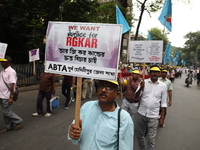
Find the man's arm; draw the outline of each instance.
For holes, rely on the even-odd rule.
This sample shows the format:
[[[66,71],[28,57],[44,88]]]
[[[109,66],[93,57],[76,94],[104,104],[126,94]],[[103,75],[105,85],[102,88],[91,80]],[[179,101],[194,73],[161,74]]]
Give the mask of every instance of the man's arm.
[[[53,84],[52,94],[55,95],[56,85],[55,81],[56,83],[56,76],[57,75],[53,74],[52,84]]]
[[[161,107],[161,116],[159,120],[159,127],[163,127],[164,123],[164,121],[166,114],[166,107]]]
[[[12,105],[13,101],[14,87],[15,84],[13,83],[9,85],[10,87],[10,96],[8,100],[8,105]]]
[[[161,100],[161,116],[159,120],[159,127],[163,127],[164,123],[165,116],[166,114],[167,100],[167,91],[166,86],[165,86],[162,93]]]
[[[140,96],[141,92],[142,91],[144,90],[145,82],[144,81],[141,81],[140,86],[139,84],[138,88],[135,93],[135,97],[137,100]]]
[[[172,104],[172,90],[168,90],[168,95],[169,99],[168,106],[171,106]]]

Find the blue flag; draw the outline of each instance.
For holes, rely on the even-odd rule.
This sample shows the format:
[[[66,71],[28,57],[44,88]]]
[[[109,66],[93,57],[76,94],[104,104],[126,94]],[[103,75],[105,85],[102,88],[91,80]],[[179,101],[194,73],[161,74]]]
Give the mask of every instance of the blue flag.
[[[182,65],[184,62],[183,58],[181,61]]]
[[[148,40],[152,40],[152,37],[149,31],[148,32]]]
[[[123,32],[123,34],[130,30],[130,27],[127,22],[120,10],[116,4],[116,20],[117,24],[122,24],[123,26],[122,34]]]
[[[170,31],[172,31],[172,5],[171,0],[166,0],[161,13],[158,19],[162,25],[163,25]]]
[[[172,62],[171,61],[171,56],[170,58],[171,48],[171,43],[169,43],[166,49],[164,57],[164,61],[163,62],[164,64]]]
[[[175,57],[178,58],[181,56],[180,51],[178,51]]]

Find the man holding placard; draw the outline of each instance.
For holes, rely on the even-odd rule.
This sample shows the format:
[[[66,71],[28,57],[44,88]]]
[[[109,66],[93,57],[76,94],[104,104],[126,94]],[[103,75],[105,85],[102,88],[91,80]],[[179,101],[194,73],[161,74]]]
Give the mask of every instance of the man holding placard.
[[[124,110],[119,111],[120,109],[115,100],[120,96],[119,85],[117,81],[99,81],[97,95],[99,100],[93,101],[88,102],[83,105],[81,109],[80,125],[78,126],[73,123],[69,128],[68,139],[72,141],[75,144],[80,144],[80,150],[95,150],[99,149],[112,150],[123,150],[121,149],[129,150],[133,150],[133,143],[134,127],[133,122],[129,114]],[[119,112],[119,117],[118,115]]]
[[[45,115],[45,117],[48,117],[52,115],[50,107],[50,102],[51,96],[55,94],[56,85],[55,82],[55,74],[49,73],[47,73],[43,71],[39,77],[35,72],[34,75],[34,76],[38,78],[40,80],[40,84],[38,93],[36,109],[37,109],[37,112],[32,114],[32,116],[37,117],[37,116],[41,116],[43,113],[43,99],[46,98],[47,106],[47,110],[45,111],[47,111]]]

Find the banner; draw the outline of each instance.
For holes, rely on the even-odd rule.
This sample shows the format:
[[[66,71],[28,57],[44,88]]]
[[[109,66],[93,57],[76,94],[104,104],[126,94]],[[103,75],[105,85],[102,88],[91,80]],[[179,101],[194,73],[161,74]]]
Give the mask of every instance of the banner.
[[[46,62],[45,68],[45,72],[81,77],[97,79],[108,80],[117,80],[117,71],[120,53],[120,49],[122,33],[122,25],[116,24],[101,24],[87,23],[65,22],[49,22],[46,35],[47,39],[45,51],[45,58]]]
[[[163,41],[158,41],[153,40],[149,41],[130,41],[130,62],[148,63],[162,63],[163,44]]]
[[[40,59],[39,54],[39,49],[34,49],[30,51],[29,52],[29,62],[35,61]]]
[[[0,58],[4,58],[5,56],[6,51],[7,47],[7,44],[5,43],[0,43]]]

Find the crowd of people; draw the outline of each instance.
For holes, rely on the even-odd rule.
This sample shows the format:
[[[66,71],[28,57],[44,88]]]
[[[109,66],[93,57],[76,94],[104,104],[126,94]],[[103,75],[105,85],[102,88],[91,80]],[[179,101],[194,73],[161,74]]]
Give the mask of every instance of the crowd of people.
[[[155,146],[155,139],[158,127],[164,127],[167,108],[168,107],[172,106],[172,95],[173,85],[172,85],[176,78],[181,78],[183,73],[187,74],[187,78],[188,82],[196,81],[198,87],[200,83],[200,70],[194,70],[181,67],[165,66],[138,64],[127,65],[123,65],[118,67],[118,81],[112,81],[94,80],[87,78],[83,78],[82,83],[82,90],[81,99],[85,100],[88,94],[88,100],[91,100],[94,86],[96,87],[97,100],[87,101],[81,108],[79,126],[73,121],[68,130],[68,138],[72,143],[80,145],[80,149],[86,150],[101,149],[112,150],[123,149],[130,150],[134,149],[134,134],[137,138],[139,150],[153,150]],[[15,70],[10,66],[11,58],[7,55],[4,59],[0,59],[1,64],[4,69],[0,72],[0,101],[3,111],[3,115],[6,128],[0,131],[0,133],[4,133],[10,130],[17,130],[21,127],[22,119],[12,111],[11,106],[13,102],[13,95],[17,80],[17,76]],[[52,116],[52,112],[50,108],[50,102],[51,96],[55,94],[56,87],[55,80],[57,76],[63,76],[62,89],[62,93],[65,98],[65,104],[63,108],[67,110],[72,100],[71,89],[73,89],[73,96],[76,100],[76,77],[64,75],[57,75],[50,73],[42,72],[39,77],[35,72],[34,76],[40,80],[40,84],[36,104],[36,112],[31,115],[37,117],[43,115],[43,101],[45,97],[47,105],[45,116],[46,117]],[[117,104],[116,100],[122,95],[123,97],[121,107]],[[138,133],[134,133],[136,124],[138,127]]]

